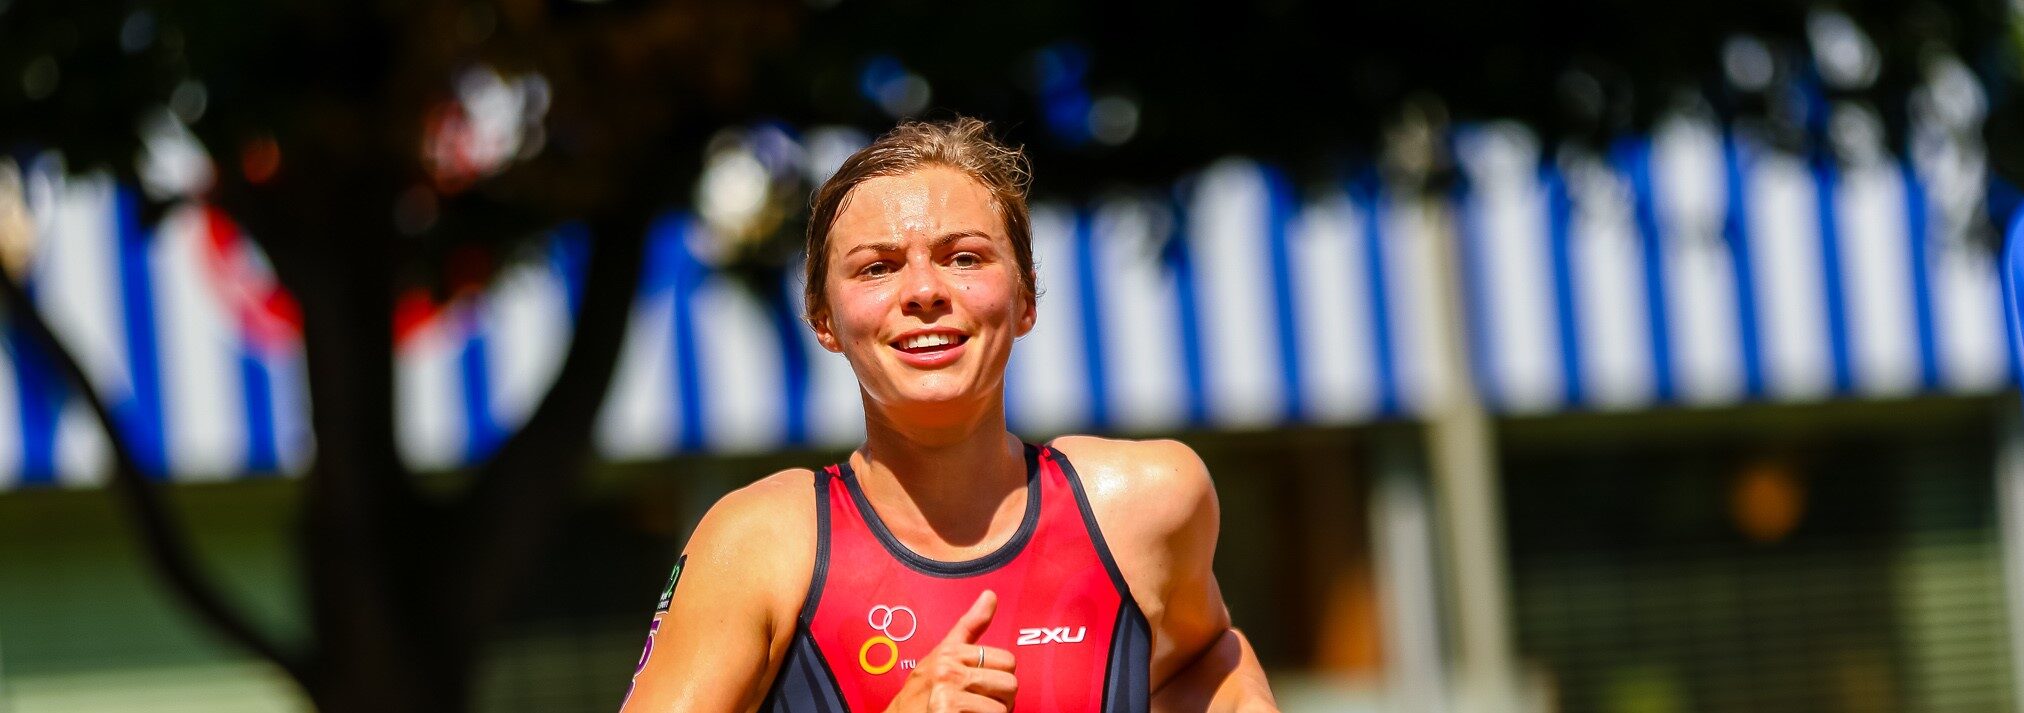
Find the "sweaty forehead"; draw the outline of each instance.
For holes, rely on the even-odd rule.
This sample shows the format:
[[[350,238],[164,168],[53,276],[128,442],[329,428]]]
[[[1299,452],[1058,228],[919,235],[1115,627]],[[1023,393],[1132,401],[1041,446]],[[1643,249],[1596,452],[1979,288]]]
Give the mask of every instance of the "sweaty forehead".
[[[847,250],[856,243],[898,241],[920,238],[931,238],[957,231],[975,231],[1002,237],[1004,230],[990,193],[982,184],[957,170],[937,165],[902,174],[868,179],[853,189],[843,209],[832,224],[830,235],[830,250]]]

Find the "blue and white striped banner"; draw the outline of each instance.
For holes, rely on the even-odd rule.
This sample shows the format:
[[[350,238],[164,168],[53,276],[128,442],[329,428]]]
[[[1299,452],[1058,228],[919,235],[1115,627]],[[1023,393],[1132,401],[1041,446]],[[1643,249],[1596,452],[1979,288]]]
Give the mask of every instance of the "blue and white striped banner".
[[[1466,131],[1458,140],[1458,154],[1475,188],[1458,201],[1471,295],[1472,357],[1487,400],[1504,411],[1526,412],[1581,408],[1636,408],[1660,403],[1723,404],[1751,400],[1807,401],[1831,397],[1893,397],[1925,392],[1988,392],[2010,384],[2012,358],[2004,334],[1990,226],[1938,219],[1920,173],[1884,156],[1856,164],[1782,154],[1707,124],[1679,118],[1662,126],[1650,140],[1624,144],[1606,158],[1543,163],[1528,133],[1512,125]]]
[[[1932,188],[1947,181],[1880,152],[1854,161],[1788,154],[1711,122],[1681,116],[1603,153],[1548,156],[1525,128],[1501,123],[1466,128],[1453,141],[1467,187],[1453,195],[1471,372],[1491,408],[1508,413],[1992,392],[2012,384],[2014,357],[2005,338],[1991,227],[1975,201]],[[1369,178],[1303,192],[1278,170],[1233,158],[1204,169],[1167,194],[1122,195],[1078,206],[1044,202],[1032,208],[1041,315],[1009,366],[1007,407],[1015,429],[1035,436],[1074,430],[1156,432],[1195,427],[1245,429],[1413,418],[1442,393],[1434,362],[1441,240],[1419,205]],[[181,481],[296,470],[310,454],[300,347],[276,310],[257,250],[212,208],[179,206],[155,227],[140,225],[138,196],[103,179],[30,172],[26,196],[40,236],[29,286],[110,403],[142,462]],[[645,273],[615,385],[596,430],[599,449],[613,459],[851,444],[863,436],[859,395],[848,363],[820,348],[801,324],[798,277],[766,296],[708,264],[706,227],[681,213],[653,225]],[[482,458],[526,418],[560,365],[581,280],[584,240],[565,231],[530,259],[513,261],[492,286],[404,320],[398,344],[398,442],[417,467],[447,468]],[[0,488],[101,479],[107,444],[53,370],[10,330],[0,364]]]

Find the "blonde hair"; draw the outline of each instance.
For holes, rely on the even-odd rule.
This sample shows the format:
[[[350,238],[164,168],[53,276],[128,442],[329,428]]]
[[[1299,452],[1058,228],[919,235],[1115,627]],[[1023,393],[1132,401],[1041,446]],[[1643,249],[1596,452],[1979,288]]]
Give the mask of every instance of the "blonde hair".
[[[824,291],[829,260],[827,248],[830,230],[857,185],[872,178],[901,175],[929,166],[943,166],[965,173],[988,190],[1013,246],[1022,290],[1029,299],[1037,294],[1027,202],[1030,168],[1022,148],[1005,145],[991,135],[989,124],[978,119],[960,116],[948,121],[905,121],[846,159],[814,194],[807,232],[805,270],[805,318],[812,322],[829,309]]]

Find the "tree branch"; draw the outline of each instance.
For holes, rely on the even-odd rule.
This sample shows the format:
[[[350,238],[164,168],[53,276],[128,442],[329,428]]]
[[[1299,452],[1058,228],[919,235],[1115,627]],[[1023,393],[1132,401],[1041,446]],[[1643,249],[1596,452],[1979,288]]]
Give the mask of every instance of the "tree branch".
[[[641,206],[592,223],[591,256],[586,271],[583,296],[566,356],[555,380],[531,416],[477,471],[473,485],[459,508],[456,534],[461,545],[452,549],[465,576],[449,579],[464,590],[459,598],[464,634],[474,636],[502,615],[519,578],[527,571],[558,517],[566,511],[589,458],[593,424],[611,384],[641,277],[645,236],[653,210]]]
[[[20,284],[4,270],[0,270],[0,303],[21,325],[35,348],[43,349],[59,367],[65,380],[76,388],[108,439],[115,460],[110,482],[137,529],[136,534],[149,561],[181,599],[197,616],[243,648],[277,665],[305,690],[310,688],[309,672],[301,659],[255,628],[241,611],[228,604],[221,591],[194,559],[191,546],[173,510],[165,502],[158,484],[148,479],[121,435],[109,408],[100,399],[76,357],[62,345]]]

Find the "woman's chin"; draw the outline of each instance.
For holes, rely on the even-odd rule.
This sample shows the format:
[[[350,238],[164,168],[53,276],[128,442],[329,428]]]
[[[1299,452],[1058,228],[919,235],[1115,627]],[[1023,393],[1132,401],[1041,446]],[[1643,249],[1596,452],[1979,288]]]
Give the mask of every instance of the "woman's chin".
[[[893,401],[893,405],[912,409],[917,408],[933,409],[958,407],[979,401],[976,394],[958,389],[910,389],[901,391]]]
[[[940,413],[970,412],[987,400],[986,394],[980,390],[969,388],[967,384],[949,383],[917,383],[913,384],[900,384],[876,400],[892,411],[911,415],[930,416]]]

